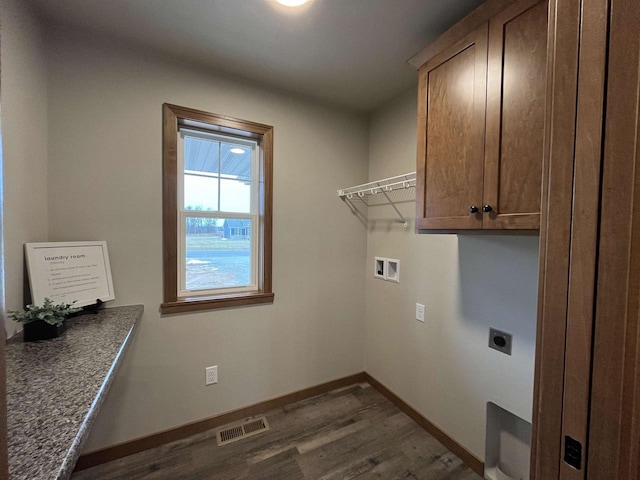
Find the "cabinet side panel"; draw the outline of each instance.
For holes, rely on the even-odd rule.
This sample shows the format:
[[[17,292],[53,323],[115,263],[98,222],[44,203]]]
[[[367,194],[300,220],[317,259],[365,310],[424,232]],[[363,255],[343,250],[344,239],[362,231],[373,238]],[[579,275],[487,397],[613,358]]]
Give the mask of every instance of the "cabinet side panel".
[[[590,0],[589,8],[582,8],[581,37],[579,55],[577,113],[575,150],[573,215],[572,220],[568,302],[565,352],[565,373],[563,401],[562,440],[569,436],[583,444],[587,455],[592,351],[592,332],[594,317],[594,308],[599,218],[594,212],[598,212],[600,199],[600,175],[602,164],[602,142],[606,62],[608,0]],[[560,466],[560,480],[583,480],[587,478],[585,468],[577,469],[563,461]]]
[[[640,3],[636,0],[613,0],[611,4],[605,136],[603,156],[600,241],[599,246],[597,292],[589,434],[588,467],[588,480],[636,479],[640,461],[640,327],[640,170],[640,44],[638,29],[640,22]]]
[[[426,64],[419,69],[418,80],[418,103],[417,108],[418,116],[417,121],[416,174],[416,232],[418,232],[426,216],[426,197],[425,193],[426,181],[426,124],[427,108],[426,103],[427,99],[426,94],[427,79],[428,73]]]
[[[577,95],[578,51],[579,47],[581,0],[552,0],[550,4],[547,75],[548,84],[546,100],[547,109],[546,114],[543,180],[543,200],[541,228],[540,272],[533,421],[531,469],[530,480],[547,480],[558,479],[560,475],[563,396],[569,263],[573,193],[573,181]]]

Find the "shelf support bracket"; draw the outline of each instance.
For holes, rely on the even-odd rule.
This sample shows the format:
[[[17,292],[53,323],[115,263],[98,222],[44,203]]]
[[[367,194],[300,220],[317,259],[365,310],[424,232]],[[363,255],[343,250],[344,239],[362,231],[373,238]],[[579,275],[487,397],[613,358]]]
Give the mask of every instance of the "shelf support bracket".
[[[388,195],[386,191],[383,190],[385,189],[381,189],[382,192],[385,197],[390,205],[391,205],[398,215],[403,223],[404,228],[408,228],[408,223],[407,221],[399,210],[395,204]]]

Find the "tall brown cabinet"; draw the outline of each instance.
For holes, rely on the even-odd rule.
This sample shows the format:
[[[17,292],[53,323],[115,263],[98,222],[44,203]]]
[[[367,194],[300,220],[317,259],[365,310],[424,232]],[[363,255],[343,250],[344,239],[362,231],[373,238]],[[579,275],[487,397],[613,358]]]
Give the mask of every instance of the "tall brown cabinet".
[[[640,332],[638,320],[638,301],[640,297],[640,262],[636,251],[640,232],[637,227],[640,202],[638,195],[638,126],[640,103],[640,3],[635,0],[555,0],[550,10],[551,42],[549,52],[546,153],[548,159],[543,182],[543,227],[541,231],[541,270],[534,419],[534,435],[532,472],[537,479],[637,480],[640,476]],[[570,466],[580,446],[580,469]]]
[[[531,230],[540,232],[540,272],[531,469],[532,480],[640,480],[640,170],[640,25],[640,2],[633,0],[488,0],[411,60],[419,71],[416,227],[420,233]]]
[[[609,12],[610,24],[604,139],[603,148],[599,243],[595,311],[592,386],[589,414],[589,455],[587,467],[590,479],[601,480],[614,478],[640,479],[640,232],[640,2],[636,0],[612,0]]]

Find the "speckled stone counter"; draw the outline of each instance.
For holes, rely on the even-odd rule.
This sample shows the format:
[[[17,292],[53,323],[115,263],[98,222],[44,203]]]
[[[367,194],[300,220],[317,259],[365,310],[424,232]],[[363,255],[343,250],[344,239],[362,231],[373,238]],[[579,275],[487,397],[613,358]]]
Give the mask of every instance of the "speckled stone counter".
[[[6,349],[9,471],[11,480],[66,479],[70,477],[96,415],[114,376],[115,370],[134,325],[142,316],[144,306],[126,306],[105,309],[94,315],[88,314],[70,319],[67,331],[59,338],[36,342],[23,342],[21,338],[11,338]]]

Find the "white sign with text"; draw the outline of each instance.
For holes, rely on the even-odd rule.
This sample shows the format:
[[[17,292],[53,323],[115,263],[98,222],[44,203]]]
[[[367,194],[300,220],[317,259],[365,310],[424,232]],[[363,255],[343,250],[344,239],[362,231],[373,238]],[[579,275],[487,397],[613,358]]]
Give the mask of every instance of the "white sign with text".
[[[115,298],[113,287],[107,246],[104,240],[94,242],[75,242],[31,243],[25,244],[25,250],[32,298],[32,302],[37,305],[41,305],[46,297],[57,303],[71,303],[76,301],[75,306],[83,306],[95,304],[98,299],[104,302]]]

